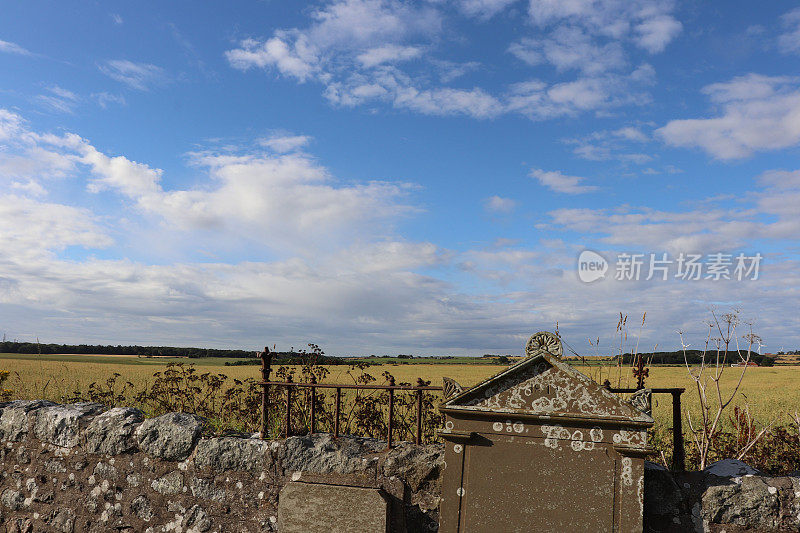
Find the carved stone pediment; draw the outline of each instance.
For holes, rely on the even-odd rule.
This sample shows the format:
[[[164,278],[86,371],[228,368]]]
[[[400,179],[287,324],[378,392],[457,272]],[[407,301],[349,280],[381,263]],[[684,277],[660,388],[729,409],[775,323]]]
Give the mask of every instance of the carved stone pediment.
[[[606,419],[651,422],[652,418],[618,396],[610,392],[555,356],[552,352],[560,353],[560,343],[555,335],[536,333],[527,344],[526,351],[530,350],[531,356],[489,379],[445,401],[442,407],[453,410],[527,414],[539,416],[574,417],[589,419]],[[558,343],[558,348],[552,343],[553,339]]]

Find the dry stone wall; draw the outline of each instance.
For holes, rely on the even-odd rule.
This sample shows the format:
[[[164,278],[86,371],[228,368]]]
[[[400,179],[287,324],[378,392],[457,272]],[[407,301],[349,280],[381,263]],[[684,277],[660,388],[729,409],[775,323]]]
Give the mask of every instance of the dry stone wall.
[[[0,521],[8,532],[153,532],[260,532],[277,530],[277,500],[281,489],[289,480],[381,488],[390,500],[393,532],[436,530],[442,451],[439,446],[415,446],[405,442],[386,453],[384,443],[376,440],[344,437],[335,440],[325,434],[265,442],[253,436],[202,437],[203,419],[190,414],[172,413],[145,420],[140,411],[128,408],[107,408],[98,404],[58,405],[43,401],[17,401],[0,406]]]
[[[647,462],[645,470],[644,528],[646,532],[672,533],[685,532],[735,533],[778,533],[800,531],[800,477],[789,476],[773,477],[752,474],[753,470],[737,461],[725,460],[701,472],[671,473],[657,465]]]
[[[203,419],[190,414],[172,413],[146,420],[138,409],[108,408],[98,404],[57,405],[46,401],[18,401],[0,405],[0,518],[0,533],[163,532],[258,532],[278,530],[278,494],[287,483],[295,481],[382,489],[389,502],[392,532],[427,532],[437,530],[440,483],[443,467],[443,446],[401,443],[388,453],[380,440],[344,437],[334,440],[327,433],[266,442],[252,436],[203,437]],[[645,532],[777,533],[800,530],[800,477],[765,477],[733,461],[702,472],[673,474],[649,462],[645,472]]]

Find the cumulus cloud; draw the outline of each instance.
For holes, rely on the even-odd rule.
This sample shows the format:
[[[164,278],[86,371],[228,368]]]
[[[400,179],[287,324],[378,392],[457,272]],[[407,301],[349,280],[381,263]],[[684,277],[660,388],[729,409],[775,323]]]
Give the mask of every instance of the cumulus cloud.
[[[299,82],[304,82],[318,70],[317,50],[310,46],[305,38],[299,38],[289,45],[282,37],[277,36],[262,42],[251,39],[242,41],[239,48],[227,51],[226,56],[231,65],[235,68],[245,70],[254,67],[264,68],[273,67],[284,75],[296,78]]]
[[[654,159],[650,154],[634,151],[641,148],[640,144],[650,142],[650,137],[637,126],[624,126],[615,130],[602,130],[580,137],[565,139],[566,144],[574,146],[573,153],[582,158],[596,161],[617,160],[625,163],[644,164]]]
[[[288,135],[274,134],[267,138],[259,139],[259,144],[279,153],[285,153],[300,150],[309,143],[312,139],[310,136],[300,135]]]
[[[591,185],[582,185],[586,178],[566,175],[558,171],[546,171],[539,169],[532,169],[529,175],[539,181],[543,186],[547,187],[553,191],[566,194],[582,194],[597,191],[598,187]]]
[[[800,198],[800,170],[772,170],[763,173],[754,180],[757,187],[741,196],[741,204],[731,208],[729,196],[707,198],[701,208],[678,211],[659,210],[643,207],[624,206],[616,209],[561,208],[549,212],[554,225],[582,233],[601,234],[603,243],[619,246],[632,246],[656,251],[712,253],[722,250],[734,250],[756,241],[793,239],[800,230],[800,214],[796,208]]]
[[[602,45],[593,42],[590,36],[583,29],[576,27],[563,26],[556,28],[547,38],[525,38],[512,44],[508,51],[529,65],[536,65],[546,61],[561,71],[575,69],[591,75],[611,70],[615,70],[625,66],[626,60],[621,43],[612,41]]]
[[[800,141],[800,89],[796,79],[785,77],[771,77],[752,73],[721,83],[715,83],[704,88],[703,92],[723,110],[720,116],[709,118],[672,120],[655,132],[669,145],[684,147],[699,147],[718,159],[737,159],[747,157],[757,151],[778,149],[797,145]]]
[[[516,207],[517,203],[515,200],[494,195],[484,200],[484,207],[487,212],[498,214],[505,214],[513,212]]]
[[[653,0],[637,0],[622,2],[615,0],[602,0],[594,2],[546,0],[530,0],[529,14],[533,23],[544,28],[554,25],[566,23],[582,27],[595,35],[615,39],[633,38],[637,45],[652,53],[659,52],[680,32],[682,25],[670,14],[674,8],[674,2]]]
[[[459,8],[464,14],[481,19],[487,19],[502,11],[518,0],[460,0],[457,4]]]
[[[60,204],[37,201],[27,197],[13,194],[0,195],[0,232],[3,236],[4,246],[18,254],[23,253],[29,256],[47,250],[62,250],[69,246],[79,246],[89,248],[105,248],[113,242],[107,231],[102,228],[97,219],[88,210]]]
[[[99,70],[105,75],[134,89],[146,91],[157,85],[162,84],[166,79],[166,73],[162,68],[152,64],[144,63],[137,63],[123,59],[109,60],[98,66]]]
[[[796,8],[781,16],[781,22],[784,29],[784,32],[778,36],[778,44],[779,48],[783,53],[792,54],[796,54],[800,53],[800,8]]]
[[[357,56],[358,61],[365,67],[368,68],[387,63],[393,63],[401,61],[406,61],[420,56],[423,52],[419,47],[409,46],[387,45],[369,49]]]
[[[535,120],[564,116],[573,116],[584,112],[605,110],[625,105],[643,105],[651,100],[647,93],[636,90],[636,84],[649,83],[651,69],[650,65],[642,65],[626,76],[609,74],[600,76],[579,78],[573,81],[558,83],[550,85],[539,80],[532,80],[514,84],[506,98],[506,110],[517,112]]]
[[[631,314],[646,311],[653,333],[647,340],[671,347],[673,329],[701,329],[705,303],[732,299],[769,325],[757,332],[795,341],[800,322],[787,308],[786,293],[800,283],[798,262],[773,257],[757,283],[642,283],[622,289],[612,281],[584,286],[574,273],[579,244],[552,240],[524,246],[505,240],[458,250],[446,249],[436,243],[405,239],[395,223],[413,212],[405,183],[351,182],[335,176],[316,159],[296,149],[281,152],[279,145],[188,153],[190,177],[177,188],[168,173],[122,154],[106,154],[86,139],[71,133],[52,134],[34,131],[21,116],[0,109],[0,162],[14,155],[13,169],[0,173],[0,232],[6,240],[0,250],[0,300],[9,333],[31,332],[52,341],[114,343],[143,342],[254,348],[270,342],[286,347],[317,341],[331,354],[407,353],[444,354],[521,353],[528,334],[559,324],[562,334],[582,353],[578,339],[613,334],[617,309]],[[546,212],[546,233],[576,231],[587,244],[602,252],[641,247],[649,251],[718,251],[753,245],[763,239],[793,239],[800,231],[800,173],[795,169],[778,169],[759,176],[740,206],[722,200],[684,211],[623,206],[601,210],[568,208]],[[213,237],[246,248],[247,255],[224,255],[225,246],[211,246],[221,257],[199,260],[186,250],[218,243]],[[544,180],[573,192],[589,186],[578,177],[535,170]],[[633,125],[607,132],[607,136],[643,143],[646,132]],[[71,191],[60,197],[49,189],[54,180]],[[486,199],[487,204],[508,207],[507,198]],[[303,136],[275,134],[268,141]],[[163,246],[179,249],[160,254],[153,250]]]
[[[484,120],[509,113],[520,113],[537,120],[647,102],[648,96],[638,88],[653,81],[652,66],[640,65],[626,73],[608,72],[624,70],[628,64],[620,41],[598,42],[596,28],[586,24],[558,25],[543,39],[526,38],[510,45],[509,52],[531,65],[547,60],[563,71],[577,70],[581,77],[572,81],[548,84],[530,92],[520,88],[532,88],[531,82],[511,86],[505,90],[489,89],[480,85],[455,87],[436,85],[419,65],[433,66],[441,82],[446,84],[481,66],[475,61],[454,62],[431,56],[441,39],[444,11],[435,4],[418,5],[396,0],[333,0],[310,12],[308,26],[276,30],[267,39],[245,39],[224,54],[230,65],[239,70],[265,69],[300,83],[312,82],[322,84],[324,97],[334,105],[352,107],[380,102],[396,108],[431,115],[463,115]],[[471,0],[457,5],[465,14],[487,19],[513,2],[497,0]],[[655,10],[660,16],[670,10],[660,8]],[[633,19],[650,20],[648,15]]]

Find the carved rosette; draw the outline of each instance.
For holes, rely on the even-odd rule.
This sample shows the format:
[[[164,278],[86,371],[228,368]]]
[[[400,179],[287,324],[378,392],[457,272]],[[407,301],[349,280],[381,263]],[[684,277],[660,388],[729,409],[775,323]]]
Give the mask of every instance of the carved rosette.
[[[550,332],[538,332],[531,336],[526,345],[526,357],[531,357],[543,352],[549,353],[549,354],[559,358],[563,356],[563,348],[561,342],[557,336]]]

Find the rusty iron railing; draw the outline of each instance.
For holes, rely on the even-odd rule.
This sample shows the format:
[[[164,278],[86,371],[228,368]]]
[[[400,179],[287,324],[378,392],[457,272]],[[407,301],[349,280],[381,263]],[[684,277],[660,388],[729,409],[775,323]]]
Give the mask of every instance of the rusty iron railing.
[[[672,394],[673,420],[673,470],[681,472],[685,471],[685,453],[683,433],[682,428],[681,395],[685,392],[685,388],[650,388],[653,394]],[[641,389],[633,388],[617,388],[611,387],[606,382],[606,388],[610,391],[616,393],[633,393]]]
[[[319,384],[313,375],[310,382],[304,383],[293,382],[290,375],[287,381],[270,381],[272,354],[266,347],[260,355],[262,380],[259,384],[262,388],[261,399],[261,439],[266,438],[269,426],[269,390],[271,386],[286,387],[286,395],[284,429],[284,437],[291,435],[291,408],[293,389],[302,387],[311,388],[310,415],[310,433],[316,433],[316,389],[335,389],[334,429],[333,434],[334,438],[338,438],[340,431],[340,421],[342,390],[388,390],[389,398],[388,405],[387,446],[391,447],[393,443],[394,417],[394,395],[396,391],[410,391],[416,393],[416,423],[415,444],[422,444],[423,391],[444,391],[442,386],[424,386],[420,377],[416,386],[395,385],[393,376],[389,385]],[[652,394],[671,394],[673,410],[673,471],[685,471],[685,451],[682,427],[681,406],[681,395],[685,392],[685,388],[651,388]],[[633,388],[613,388],[607,380],[604,386],[610,391],[616,393],[633,393],[641,389]]]
[[[328,384],[318,383],[313,375],[310,382],[294,382],[290,375],[287,381],[270,381],[272,355],[266,347],[260,355],[262,361],[261,402],[261,439],[266,438],[269,426],[269,390],[271,386],[285,387],[286,391],[284,430],[284,437],[291,436],[291,411],[293,388],[311,388],[311,397],[309,410],[310,420],[310,433],[316,433],[316,389],[335,389],[335,402],[333,426],[333,437],[338,439],[340,428],[342,390],[379,390],[388,391],[387,447],[391,448],[393,444],[395,392],[400,391],[413,392],[416,396],[416,423],[415,444],[422,444],[423,408],[423,391],[443,391],[443,386],[426,386],[419,377],[416,386],[396,385],[393,376],[388,385]]]

